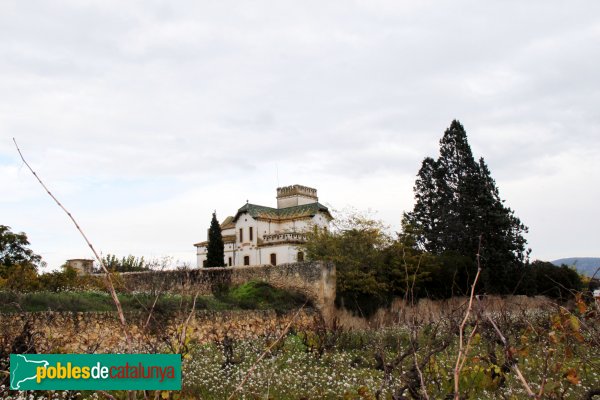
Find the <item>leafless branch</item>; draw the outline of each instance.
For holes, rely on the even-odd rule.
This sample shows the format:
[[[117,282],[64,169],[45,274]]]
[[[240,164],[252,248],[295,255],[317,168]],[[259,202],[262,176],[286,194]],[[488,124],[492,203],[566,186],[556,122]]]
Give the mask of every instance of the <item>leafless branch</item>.
[[[467,309],[459,329],[459,350],[454,371],[454,400],[460,400],[459,391],[459,382],[460,372],[467,355],[463,341],[464,329],[471,313],[473,305],[473,301],[475,296],[475,288],[481,272],[481,265],[480,261],[482,237],[480,234],[479,239],[478,251],[476,256],[477,264],[477,272],[472,286]],[[467,345],[470,343],[471,339],[474,334],[475,328],[474,329],[469,337]]]
[[[464,355],[465,355],[462,360],[459,367],[459,372],[461,371],[467,358],[467,355],[469,352],[472,340],[472,339],[477,331],[477,329],[479,325],[478,321],[477,321],[467,340],[467,342],[465,346],[465,350]]]
[[[413,351],[414,363],[415,368],[418,374],[422,390],[423,390],[423,394],[425,399],[428,400],[430,399],[427,391],[424,378],[420,366],[419,368],[419,364],[416,351]]]
[[[250,368],[243,379],[230,395],[227,400],[232,400],[237,392],[242,389],[242,388],[255,369],[264,357],[269,354],[272,349],[287,333],[289,329],[292,324],[296,319],[307,303],[304,303],[298,310],[291,319],[284,329],[281,334],[259,357]]]
[[[532,390],[528,383],[522,374],[515,360],[513,359],[508,341],[507,340],[491,317],[488,314],[486,317],[491,324],[498,335],[503,344],[506,356],[511,368],[516,373],[517,377],[525,389],[529,397],[534,398],[538,398]]]
[[[128,345],[131,351],[131,339],[127,327],[127,323],[119,300],[110,274],[104,262],[95,249],[73,216],[50,191],[37,174],[28,163],[25,159],[14,137],[13,141],[19,154],[21,159],[40,184],[48,194],[62,210],[66,213],[82,236],[103,269],[111,297],[116,306],[119,317]]]
[[[97,392],[103,395],[108,399],[112,400],[116,400],[116,398],[107,392],[102,390],[100,390]]]
[[[187,330],[191,319],[194,314],[198,295],[197,291],[194,297],[192,307],[182,329],[182,330],[179,343],[179,353],[185,344],[185,340],[187,335]]]

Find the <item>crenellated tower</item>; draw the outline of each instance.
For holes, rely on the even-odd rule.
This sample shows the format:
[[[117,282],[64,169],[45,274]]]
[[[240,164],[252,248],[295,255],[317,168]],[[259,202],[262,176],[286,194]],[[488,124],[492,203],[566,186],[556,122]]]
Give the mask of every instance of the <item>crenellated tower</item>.
[[[296,184],[294,185],[277,188],[277,208],[279,209],[315,203],[318,203],[317,191],[316,189]]]

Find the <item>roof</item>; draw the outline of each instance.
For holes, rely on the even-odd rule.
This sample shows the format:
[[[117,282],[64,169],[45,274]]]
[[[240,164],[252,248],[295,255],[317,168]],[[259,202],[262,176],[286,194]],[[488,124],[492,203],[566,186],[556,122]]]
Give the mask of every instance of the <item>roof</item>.
[[[224,230],[226,229],[235,228],[234,217],[232,216],[227,216],[224,221],[220,224],[221,229]]]
[[[223,241],[225,244],[230,243],[235,243],[236,239],[236,235],[235,234],[233,235],[223,235]],[[202,241],[204,242],[195,243],[194,246],[199,247],[205,247],[208,245],[208,241]]]
[[[302,205],[283,208],[276,208],[268,207],[247,203],[238,210],[233,220],[234,223],[242,214],[247,213],[254,218],[272,220],[285,220],[312,217],[322,211],[329,219],[333,219],[327,207],[317,202],[313,203]]]

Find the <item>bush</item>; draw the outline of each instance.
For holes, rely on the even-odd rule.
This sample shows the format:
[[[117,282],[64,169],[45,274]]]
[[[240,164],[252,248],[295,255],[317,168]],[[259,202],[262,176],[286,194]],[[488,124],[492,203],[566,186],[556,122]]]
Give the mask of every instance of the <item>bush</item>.
[[[227,291],[220,294],[218,298],[225,302],[243,309],[273,309],[278,312],[282,312],[299,307],[306,302],[306,298],[302,295],[275,288],[267,283],[260,281],[250,281],[241,285],[232,288]]]
[[[52,292],[44,291],[24,293],[0,291],[0,312],[17,312],[24,311],[29,312],[48,311],[93,312],[114,311],[116,306],[108,293],[91,291],[78,292],[70,291]],[[154,313],[163,314],[189,309],[193,300],[191,296],[182,296],[166,294],[159,297],[154,308]],[[124,311],[145,311],[151,309],[156,297],[148,294],[120,294],[119,299]],[[202,309],[207,308],[207,301],[199,297],[196,302],[196,309]]]
[[[43,279],[52,290],[44,290],[27,292],[13,291],[0,291],[0,312],[17,312],[24,311],[28,312],[47,311],[92,312],[115,311],[114,301],[106,291],[82,291],[64,290],[64,281],[60,278],[63,273],[53,273]],[[300,307],[307,301],[303,295],[275,288],[266,283],[259,281],[251,281],[241,285],[228,289],[215,297],[209,296],[197,296],[195,308],[199,310],[203,309],[220,310],[243,309],[260,309],[264,310],[273,309],[277,312],[284,312]],[[194,297],[190,295],[182,295],[165,293],[160,295],[155,305],[156,296],[148,293],[119,293],[118,297],[124,310],[130,312],[146,312],[154,306],[153,313],[161,315],[165,315],[181,311],[186,312],[191,309]]]
[[[536,260],[531,264],[530,273],[535,283],[535,288],[536,294],[543,295],[553,298],[560,299],[569,299],[574,297],[574,293],[582,290],[582,281],[577,271],[565,265],[558,267],[549,262],[539,261]]]
[[[63,290],[67,288],[75,288],[79,286],[77,271],[71,267],[65,266],[62,271],[57,271],[40,275],[38,278],[40,285],[41,290],[53,291],[58,291]]]

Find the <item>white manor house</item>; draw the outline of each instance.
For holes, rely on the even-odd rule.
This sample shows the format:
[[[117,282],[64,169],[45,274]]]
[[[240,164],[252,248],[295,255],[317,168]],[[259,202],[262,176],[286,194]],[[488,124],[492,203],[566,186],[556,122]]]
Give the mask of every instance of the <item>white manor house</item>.
[[[333,219],[327,207],[319,203],[316,189],[299,185],[277,188],[277,208],[258,205],[247,203],[236,212],[235,216],[229,216],[222,222],[221,227],[224,244],[224,266],[235,266],[269,264],[275,265],[285,263],[304,261],[304,254],[296,246],[306,240],[305,232],[315,226],[321,228],[328,228],[329,222]],[[198,267],[204,267],[206,262],[208,241],[196,243]]]

